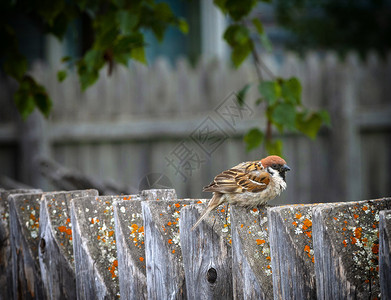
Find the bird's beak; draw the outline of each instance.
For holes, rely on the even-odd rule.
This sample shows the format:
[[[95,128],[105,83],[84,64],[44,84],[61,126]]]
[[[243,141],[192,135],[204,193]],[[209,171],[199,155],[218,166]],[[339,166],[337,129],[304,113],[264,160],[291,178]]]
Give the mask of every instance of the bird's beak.
[[[292,169],[287,165],[285,163],[282,167],[282,171],[285,171],[283,172],[288,171],[289,171]]]

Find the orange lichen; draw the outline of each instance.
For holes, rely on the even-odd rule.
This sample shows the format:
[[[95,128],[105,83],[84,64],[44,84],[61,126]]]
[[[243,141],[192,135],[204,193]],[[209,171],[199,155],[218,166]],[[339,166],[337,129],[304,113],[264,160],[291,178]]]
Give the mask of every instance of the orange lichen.
[[[172,222],[168,222],[167,225],[170,226],[172,225]]]
[[[59,226],[58,229],[60,232],[65,232],[67,228],[64,226]]]
[[[378,254],[379,252],[379,244],[374,243],[374,245],[372,247],[372,251],[374,254]]]
[[[168,242],[170,244],[172,244],[172,239],[169,239]]]
[[[336,222],[338,220],[337,217],[333,217],[333,218]]]
[[[354,231],[354,236],[358,239],[360,239],[362,234],[362,229],[361,227],[357,227]]]
[[[261,245],[265,243],[265,240],[261,239],[256,239],[256,241],[257,245]]]
[[[296,226],[298,225],[296,221],[292,222],[293,225]]]
[[[139,257],[139,259],[142,263],[144,260],[144,258],[143,257]]]
[[[259,210],[256,208],[251,209],[254,211],[252,212],[257,212]]]
[[[368,210],[368,208],[369,207],[365,206],[361,209],[364,211]]]
[[[221,208],[221,212],[224,213],[225,211],[224,207],[222,210]]]
[[[173,255],[175,253],[175,249],[173,249],[172,251]]]
[[[67,217],[66,222],[67,224],[71,222],[69,217],[68,219]]]
[[[306,252],[310,252],[310,246],[309,245],[305,245],[304,250]]]
[[[67,228],[65,232],[67,233],[65,234],[72,235],[72,229],[68,228]]]
[[[295,213],[295,218],[298,219],[300,219],[302,216],[300,212],[296,214]]]
[[[356,214],[353,215],[354,219],[356,219],[360,217]]]
[[[267,260],[271,260],[271,257],[269,256],[266,257]]]
[[[342,243],[343,243],[344,247],[347,247],[347,243],[345,239]]]
[[[197,204],[202,204],[203,202],[202,201],[198,201]]]
[[[312,221],[306,218],[303,222],[306,227],[311,227],[312,225]]]
[[[241,226],[242,229],[244,226],[244,224],[239,225]]]
[[[311,238],[312,236],[312,231],[308,231],[304,233],[306,234],[308,238]]]
[[[174,205],[178,208],[181,206],[179,205],[181,204],[177,203]]]
[[[357,240],[356,239],[355,237],[351,236],[351,244],[355,244]]]
[[[113,236],[114,232],[115,231],[109,231],[108,234],[109,237]]]

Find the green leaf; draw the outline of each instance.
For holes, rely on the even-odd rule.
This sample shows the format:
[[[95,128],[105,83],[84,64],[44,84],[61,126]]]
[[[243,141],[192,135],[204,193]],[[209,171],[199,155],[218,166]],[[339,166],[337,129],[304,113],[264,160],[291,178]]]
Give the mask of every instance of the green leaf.
[[[34,94],[34,101],[36,105],[46,118],[49,117],[50,112],[52,107],[52,102],[46,92],[42,93],[38,93]]]
[[[277,124],[281,125],[286,128],[293,130],[296,128],[296,111],[295,106],[289,103],[280,103],[273,109],[272,116],[271,114],[273,124]]]
[[[324,124],[330,127],[331,127],[331,122],[329,113],[325,110],[321,110],[318,112],[320,116],[321,117]]]
[[[65,63],[66,62],[70,61],[72,58],[69,56],[64,56],[63,58],[62,56],[61,62]]]
[[[91,49],[85,54],[83,59],[84,61],[88,72],[92,72],[97,71],[103,66],[104,62],[103,55],[103,51],[94,49]]]
[[[298,130],[312,139],[316,139],[315,138],[323,122],[321,115],[318,113],[313,113],[309,114],[305,112],[297,114],[296,121],[296,127]]]
[[[282,97],[286,102],[291,103],[295,105],[300,105],[301,103],[301,96],[302,88],[300,82],[296,77],[293,77],[287,80],[283,80],[281,85]]]
[[[132,58],[145,64],[147,63],[144,47],[136,47],[138,48],[133,48],[131,51],[131,56]]]
[[[247,44],[250,38],[249,33],[250,35],[249,30],[245,27],[241,25],[238,24],[234,24],[229,26],[226,30],[224,34],[224,38],[231,47],[234,47],[238,45],[243,45]]]
[[[264,138],[264,133],[262,132],[257,128],[252,128],[252,129],[248,131],[246,135],[244,136],[244,140],[247,146],[246,145],[246,150],[249,151],[260,146]]]
[[[242,62],[244,62],[251,52],[253,47],[253,45],[251,41],[249,44],[242,46],[238,46],[233,48],[233,50],[231,54],[231,59],[233,63],[236,68],[240,66]]]
[[[259,19],[258,18],[254,18],[253,17],[252,22],[257,31],[260,35],[264,34],[264,30],[263,25]]]
[[[234,0],[226,0],[224,4],[220,3],[220,4],[225,6],[225,10],[229,13],[233,20],[238,21],[249,14],[253,8],[257,3],[257,0],[240,0],[242,1]]]
[[[239,24],[234,24],[229,26],[226,30],[224,34],[224,38],[231,47],[232,49],[231,58],[233,63],[236,68],[246,59],[253,49],[254,45],[252,39],[251,41],[249,30],[245,27]]]
[[[57,72],[57,78],[59,82],[61,82],[65,80],[67,76],[67,71],[65,70],[61,70]]]
[[[243,106],[247,92],[251,85],[250,84],[246,84],[236,95],[237,100],[240,106]]]
[[[22,80],[23,77],[27,70],[27,60],[24,56],[17,52],[13,52],[15,53],[9,53],[9,54],[3,65],[3,68],[6,73],[19,81]]]
[[[18,90],[15,92],[14,97],[14,101],[17,108],[23,120],[26,120],[28,116],[32,113],[35,107],[35,103],[31,86],[30,81],[28,77],[25,77],[20,83]]]
[[[259,85],[258,87],[259,91],[263,97],[263,98],[268,104],[269,105],[274,105],[281,96],[281,88],[277,81],[262,81]]]
[[[283,144],[281,140],[280,140],[273,141],[267,141],[266,144],[266,150],[269,156],[270,155],[277,155],[281,157],[283,156],[282,154]]]
[[[189,31],[189,27],[187,21],[182,18],[181,17],[178,21],[178,27],[181,32],[185,34],[187,34]]]
[[[119,10],[116,15],[117,20],[119,24],[119,29],[121,34],[125,35],[129,35],[133,33],[135,27],[138,21],[138,19],[137,15],[125,10]]]

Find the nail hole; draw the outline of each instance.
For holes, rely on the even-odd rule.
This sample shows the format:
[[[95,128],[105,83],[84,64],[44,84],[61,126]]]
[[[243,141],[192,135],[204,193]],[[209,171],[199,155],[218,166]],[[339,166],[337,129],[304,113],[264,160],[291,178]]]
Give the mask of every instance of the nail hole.
[[[214,268],[210,268],[207,272],[207,279],[209,283],[215,283],[217,279],[217,272]]]

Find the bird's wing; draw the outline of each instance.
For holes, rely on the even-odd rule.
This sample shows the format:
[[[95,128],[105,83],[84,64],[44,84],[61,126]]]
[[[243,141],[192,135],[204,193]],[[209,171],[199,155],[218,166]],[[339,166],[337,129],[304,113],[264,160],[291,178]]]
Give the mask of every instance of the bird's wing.
[[[204,187],[203,191],[210,192],[228,193],[259,192],[264,190],[268,185],[270,181],[270,174],[262,169],[258,171],[255,166],[242,166],[239,163],[240,169],[233,168],[223,172],[216,176],[211,184],[205,187]]]

